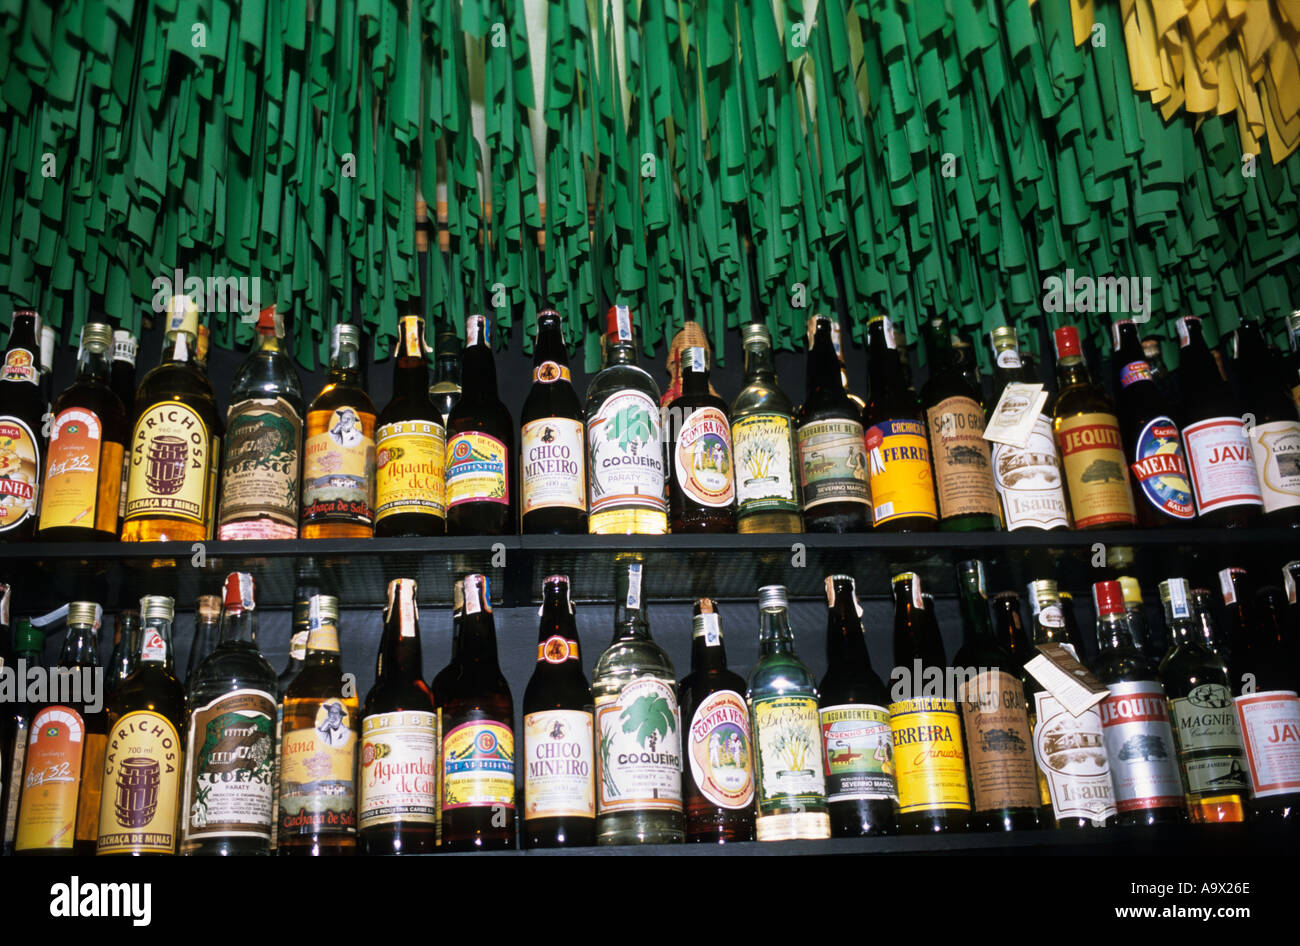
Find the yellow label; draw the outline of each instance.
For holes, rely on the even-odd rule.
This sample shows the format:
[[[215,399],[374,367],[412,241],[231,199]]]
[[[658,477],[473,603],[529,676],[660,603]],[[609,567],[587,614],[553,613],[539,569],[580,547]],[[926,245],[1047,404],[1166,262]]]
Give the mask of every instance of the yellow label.
[[[99,820],[98,854],[148,853],[171,854],[175,851],[178,804],[182,773],[181,741],[175,728],[165,716],[148,711],[130,712],[119,719],[108,735]]]
[[[1056,421],[1056,434],[1076,526],[1083,529],[1106,525],[1136,525],[1137,520],[1126,459],[1118,423],[1114,415],[1101,413],[1084,413]]]
[[[309,411],[303,456],[302,519],[303,524],[332,521],[370,525],[373,520],[375,453],[373,415],[346,406],[331,410]]]
[[[17,851],[40,850],[71,850],[73,846],[85,735],[84,720],[75,709],[64,706],[50,706],[38,712],[31,724],[21,805],[14,844]]]
[[[396,514],[413,513],[445,517],[445,487],[444,483],[445,437],[442,425],[433,422],[415,420],[384,425],[377,430],[377,444],[375,465],[376,487],[376,522]]]
[[[209,431],[198,413],[186,404],[175,401],[167,401],[148,407],[136,422],[132,441],[126,517],[128,521],[156,516],[164,516],[201,525],[207,525],[211,498],[209,494],[211,444]]]
[[[944,808],[969,811],[971,807],[960,721],[955,701],[923,698],[890,704],[890,719],[901,813],[910,813]]]
[[[39,523],[39,529],[66,527],[95,528],[107,531],[115,531],[123,445],[103,441],[101,420],[94,412],[84,408],[69,408],[58,415],[52,428]]]
[[[448,508],[471,502],[488,502],[508,504],[508,468],[510,460],[504,443],[486,433],[472,431],[456,435],[446,445],[446,487]]]
[[[357,827],[355,772],[357,743],[355,699],[326,699],[318,705],[312,728],[294,730],[284,734],[281,758],[279,817],[277,833],[279,839],[304,835],[354,835]]]
[[[556,709],[529,714],[524,717],[525,770],[524,775],[525,796],[524,819],[551,817],[594,818],[596,812],[594,770],[594,725],[592,712]]]
[[[877,424],[868,429],[865,434],[874,525],[879,525],[898,519],[912,517],[938,519],[928,445],[924,425],[918,421],[894,420]]]
[[[514,752],[513,733],[508,726],[489,720],[476,720],[453,728],[444,735],[442,747],[443,777],[443,810],[481,806],[501,806],[508,809],[514,809]]]

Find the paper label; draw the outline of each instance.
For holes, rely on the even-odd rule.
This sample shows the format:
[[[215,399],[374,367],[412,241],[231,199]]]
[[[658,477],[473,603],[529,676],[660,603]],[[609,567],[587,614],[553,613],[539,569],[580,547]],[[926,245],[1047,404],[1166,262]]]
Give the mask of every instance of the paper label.
[[[1255,797],[1266,797],[1300,792],[1300,702],[1295,691],[1265,691],[1236,697],[1235,708],[1248,764],[1252,789]]]
[[[1093,707],[1076,716],[1048,692],[1040,691],[1035,694],[1036,722],[1033,734],[1035,757],[1047,783],[1054,817],[1060,819],[1086,818],[1099,827],[1116,814],[1113,785],[1103,736],[1100,713]]]
[[[1057,428],[1057,437],[1077,529],[1086,529],[1106,525],[1136,525],[1136,515],[1119,426],[1113,414],[1085,413],[1062,419]]]
[[[924,698],[893,703],[889,708],[901,814],[938,809],[954,809],[968,812],[971,808],[960,722],[955,701]]]
[[[645,676],[631,681],[616,694],[598,697],[596,702],[598,809],[601,813],[628,810],[660,810],[681,811],[681,782],[680,714],[674,689],[668,682]]]
[[[428,421],[414,420],[384,425],[377,430],[375,465],[376,491],[375,521],[380,521],[389,516],[410,513],[445,517],[444,469],[445,457],[445,439],[442,425]]]
[[[182,777],[182,744],[177,730],[165,716],[148,711],[126,713],[109,732],[99,818],[98,854],[171,854],[175,853],[177,820]]]
[[[626,389],[614,394],[605,400],[588,423],[587,440],[590,459],[590,510],[592,514],[619,509],[642,509],[665,513],[665,468],[661,442],[660,411],[649,396],[638,390]]]
[[[1160,512],[1178,519],[1189,520],[1195,517],[1196,511],[1181,442],[1176,424],[1168,416],[1157,416],[1149,421],[1138,435],[1136,444],[1132,445],[1133,457],[1130,469],[1143,499]]]
[[[79,789],[82,779],[82,760],[86,737],[83,717],[73,708],[65,706],[50,706],[37,713],[30,726],[21,796],[22,800],[14,843],[15,851],[40,850],[72,850],[74,843]],[[93,779],[101,773],[86,773]]]
[[[1120,370],[1119,379],[1122,388],[1126,388],[1135,383],[1153,380],[1151,369],[1149,363],[1143,359],[1125,364]]]
[[[497,721],[481,719],[455,726],[444,734],[442,743],[443,773],[443,810],[477,807],[498,807],[514,810],[514,740],[511,728]]]
[[[355,836],[357,820],[355,780],[357,745],[355,705],[340,698],[321,701],[312,727],[285,732],[281,749],[278,839],[316,835]]]
[[[70,408],[58,414],[52,428],[39,525],[40,529],[79,527],[115,532],[119,502],[120,472],[124,452],[121,444],[103,442],[101,421],[94,412],[83,408]]]
[[[435,713],[428,711],[405,710],[374,714],[363,719],[358,776],[358,828],[364,830],[392,823],[434,825],[437,818],[437,755]]]
[[[938,519],[928,445],[923,424],[917,421],[895,420],[875,425],[866,431],[865,442],[869,460],[870,488],[874,524],[878,526],[896,519],[911,517]]]
[[[1040,413],[1033,425],[1026,445],[1022,448],[995,442],[992,447],[992,463],[994,483],[1000,497],[1007,529],[1034,528],[1047,530],[1069,526],[1069,513],[1059,461],[1050,423],[1046,416]]]
[[[309,412],[304,454],[302,523],[342,522],[366,525],[373,523],[375,467],[374,417],[345,406],[334,410]]]
[[[176,401],[167,401],[149,407],[135,423],[126,515],[127,521],[161,515],[201,525],[206,525],[212,479],[209,432],[199,414],[187,405]]]
[[[752,704],[756,749],[756,782],[757,814],[759,818],[825,808],[825,775],[822,760],[822,737],[817,700],[809,696],[784,695],[754,699]]]
[[[186,771],[182,834],[186,840],[228,837],[270,838],[273,800],[275,697],[266,691],[238,688],[192,711],[188,729],[186,748]]]
[[[827,503],[870,503],[871,498],[862,424],[845,418],[806,423],[797,433],[800,461],[800,470],[805,510]]]
[[[1204,683],[1193,688],[1187,696],[1170,700],[1178,741],[1179,755],[1189,792],[1213,795],[1248,791],[1249,787],[1231,691],[1222,684]]]
[[[545,361],[534,368],[532,376],[534,382],[546,384],[552,384],[560,381],[571,382],[571,372],[568,366],[559,364],[553,361]]]
[[[1183,431],[1197,504],[1202,515],[1217,509],[1239,505],[1263,505],[1250,442],[1241,419],[1237,417],[1214,417],[1190,425]]]
[[[0,533],[13,529],[37,513],[39,484],[38,477],[37,442],[33,432],[24,421],[14,416],[0,417]]]
[[[1300,421],[1279,421],[1253,426],[1249,432],[1253,459],[1266,513],[1300,505]]]
[[[989,443],[983,437],[985,423],[982,407],[971,398],[953,397],[942,401],[927,411],[928,424],[940,512],[944,518],[970,514],[1000,516],[1000,510],[991,470]]]
[[[586,484],[584,428],[580,420],[557,417],[549,417],[524,424],[521,430],[521,509],[524,514],[542,508],[569,508],[586,511]]]
[[[1040,799],[1037,777],[1032,754],[1032,739],[1028,723],[1027,706],[1021,681],[1002,670],[981,672],[970,683],[963,683],[958,694],[961,702],[975,807],[977,811],[1037,807]]]
[[[749,713],[743,697],[734,691],[720,690],[705,696],[691,718],[687,751],[693,783],[708,802],[721,808],[733,810],[748,808],[754,798]]]
[[[0,370],[0,381],[15,382],[38,383],[39,375],[38,361],[33,352],[26,349],[16,348],[7,352],[4,357],[3,366]],[[37,338],[40,334],[39,321],[36,325]]]
[[[446,495],[448,508],[468,503],[485,502],[505,505],[509,503],[507,468],[510,460],[505,443],[487,433],[473,431],[456,434],[446,443]]]
[[[1177,761],[1177,753],[1164,692],[1158,683],[1151,681],[1109,683],[1110,694],[1099,706],[1105,743],[1114,785],[1117,811],[1121,813],[1163,807],[1182,808],[1184,804],[1183,784]]]
[[[774,512],[799,513],[794,476],[794,437],[792,420],[789,416],[773,413],[760,413],[737,419],[732,426],[733,446],[736,468],[735,481],[738,515],[742,516]]]
[[[824,748],[824,764],[828,802],[890,799],[899,801],[894,766],[894,755],[889,711],[884,707],[866,704],[841,704],[821,707],[819,712]]]
[[[299,450],[302,434],[302,420],[292,406],[282,398],[270,399],[249,399],[231,406],[228,416],[226,444],[221,487],[219,524],[264,517],[286,526],[296,527],[299,515],[300,463]]]
[[[595,818],[594,720],[591,712],[572,710],[547,710],[526,715],[524,719],[525,772],[524,777],[524,819],[563,817]]]
[[[1047,395],[1043,385],[1014,382],[1006,385],[998,402],[990,416],[982,435],[985,440],[1018,448],[1026,448],[1032,432],[1043,410]]]
[[[697,504],[713,508],[730,506],[735,498],[732,473],[732,456],[730,427],[725,413],[716,407],[695,408],[683,421],[673,450],[675,479],[684,494]]]

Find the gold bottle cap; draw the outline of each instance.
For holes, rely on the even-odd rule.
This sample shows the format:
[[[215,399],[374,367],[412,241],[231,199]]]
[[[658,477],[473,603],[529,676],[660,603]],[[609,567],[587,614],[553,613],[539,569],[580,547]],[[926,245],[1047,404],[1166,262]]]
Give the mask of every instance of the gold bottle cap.
[[[1028,585],[1028,591],[1032,610],[1036,614],[1045,607],[1059,605],[1060,597],[1056,581],[1049,579],[1032,580]]]
[[[1009,326],[997,326],[991,330],[992,343],[995,351],[1007,350],[1018,347],[1018,342],[1015,329]]]
[[[221,598],[215,595],[201,595],[197,600],[196,609],[197,613],[203,620],[210,621],[215,621],[219,619],[221,607]]]
[[[140,612],[144,620],[157,619],[171,621],[174,616],[175,603],[173,597],[157,595],[148,595],[141,598],[140,603]]]
[[[339,615],[338,598],[330,595],[314,595],[309,600],[308,605],[309,625],[314,625],[320,623],[337,623]]]
[[[94,602],[82,601],[76,601],[69,604],[68,609],[67,624],[72,625],[84,625],[99,626],[102,611],[100,605]]]
[[[112,348],[114,340],[113,329],[108,324],[94,322],[84,324],[81,333],[80,345],[82,350],[87,350],[94,346],[105,352]]]
[[[1142,604],[1143,600],[1139,584],[1136,579],[1130,576],[1121,576],[1119,580],[1121,587],[1124,601],[1126,605]]]

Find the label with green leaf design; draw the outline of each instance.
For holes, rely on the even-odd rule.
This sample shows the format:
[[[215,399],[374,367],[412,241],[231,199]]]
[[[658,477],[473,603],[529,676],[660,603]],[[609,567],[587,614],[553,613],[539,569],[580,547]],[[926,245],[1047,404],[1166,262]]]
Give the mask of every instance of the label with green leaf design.
[[[682,807],[681,779],[680,714],[673,683],[647,676],[634,679],[617,694],[596,698],[598,813],[637,810],[659,810],[680,811]]]
[[[273,807],[274,739],[276,704],[272,694],[255,689],[240,689],[229,692],[194,710],[187,733],[185,794],[182,816],[182,834],[185,841],[225,837],[244,837],[270,840]]]

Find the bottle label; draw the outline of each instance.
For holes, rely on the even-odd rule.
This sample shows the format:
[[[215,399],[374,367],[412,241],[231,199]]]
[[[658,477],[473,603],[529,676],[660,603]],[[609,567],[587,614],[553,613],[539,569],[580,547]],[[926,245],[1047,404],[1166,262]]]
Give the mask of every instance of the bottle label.
[[[636,810],[682,811],[681,781],[680,712],[672,684],[653,677],[643,676],[628,683],[617,694],[598,697],[595,705],[598,740],[597,768],[598,774],[598,809],[600,813]]]
[[[39,528],[77,527],[116,532],[121,466],[124,452],[121,444],[102,441],[102,423],[94,412],[83,408],[68,408],[56,417],[51,432],[43,499],[41,505]]]
[[[1258,798],[1300,792],[1300,702],[1295,691],[1264,691],[1236,697],[1235,706],[1248,764],[1253,795]]]
[[[962,708],[975,810],[980,812],[1014,808],[1036,808],[1040,803],[1039,785],[1033,759],[1032,743],[1022,682],[1005,671],[993,670],[980,673],[962,686],[958,694]]]
[[[800,461],[800,473],[805,510],[827,503],[871,503],[862,424],[843,418],[805,423],[797,432]]]
[[[880,525],[896,519],[914,517],[938,519],[925,426],[920,421],[894,420],[875,425],[866,432],[865,443],[869,458],[870,488],[874,525]]]
[[[885,707],[863,704],[846,704],[821,707],[820,720],[825,753],[824,760],[828,802],[863,800],[898,800],[889,712]]]
[[[108,735],[102,793],[99,814],[98,854],[171,854],[175,852],[177,819],[182,777],[181,738],[167,717],[148,711],[134,711],[121,717]]]
[[[1262,497],[1249,438],[1240,417],[1213,417],[1188,426],[1183,432],[1197,505],[1202,515],[1220,508],[1242,505],[1262,505]]]
[[[26,349],[16,348],[6,352],[3,366],[0,370],[0,381],[25,382],[37,384],[39,377],[39,370],[37,366],[37,361],[32,351]],[[40,330],[38,322],[36,331],[39,337]]]
[[[135,367],[138,348],[138,341],[134,336],[123,330],[116,330],[114,334],[114,339],[112,347],[112,361],[125,361],[133,368]]]
[[[998,367],[1007,368],[1020,368],[1022,363],[1019,351],[1015,348],[1010,348],[996,352],[995,362]]]
[[[434,712],[406,710],[372,715],[363,719],[358,777],[358,822],[361,831],[393,823],[434,825],[437,817],[436,774],[437,770],[436,721]]]
[[[1130,469],[1143,497],[1156,509],[1174,518],[1188,520],[1195,517],[1196,511],[1181,442],[1176,424],[1168,416],[1158,416],[1151,419],[1142,429],[1133,448],[1133,459]]]
[[[143,634],[139,659],[139,663],[165,663],[167,652],[167,643],[155,626],[142,629]]]
[[[507,479],[508,452],[503,442],[488,434],[475,431],[457,434],[446,444],[446,492],[448,508],[471,502],[509,503]]]
[[[1108,683],[1109,696],[1099,704],[1104,740],[1114,786],[1117,811],[1121,813],[1157,808],[1184,808],[1183,785],[1165,695],[1159,683],[1152,681]]]
[[[1076,717],[1046,690],[1035,693],[1036,723],[1033,734],[1035,757],[1048,787],[1054,818],[1059,819],[1087,819],[1099,827],[1116,815],[1114,792],[1104,740],[1100,714],[1094,706]]]
[[[590,510],[592,514],[619,509],[643,509],[665,513],[665,468],[660,440],[661,432],[659,410],[650,397],[638,390],[627,389],[615,393],[603,402],[588,424],[587,439],[590,458]]]
[[[1007,529],[1035,528],[1047,530],[1069,526],[1069,512],[1064,491],[1059,459],[1049,419],[1040,412],[1025,447],[1019,448],[996,442],[992,443],[992,467],[995,486],[1001,499]]]
[[[511,727],[492,720],[475,720],[454,727],[444,734],[442,745],[443,767],[443,810],[473,807],[499,806],[512,811],[514,807],[514,739]]]
[[[721,808],[734,810],[747,808],[753,800],[754,790],[752,772],[749,712],[742,695],[730,690],[714,691],[704,698],[694,712],[690,724],[688,751],[691,775],[698,790],[709,802]]]
[[[544,642],[538,643],[537,660],[550,664],[561,664],[569,660],[579,660],[579,646],[577,641],[568,639],[558,635],[553,635]]]
[[[1154,380],[1150,366],[1146,360],[1138,360],[1125,365],[1120,369],[1119,379],[1122,388],[1126,388],[1135,383]]]
[[[956,703],[948,700],[923,698],[892,703],[889,709],[901,814],[947,809],[970,811],[971,807],[961,729]]]
[[[524,742],[526,762],[524,777],[524,820],[561,817],[595,818],[594,724],[592,712],[572,710],[547,710],[524,716]]]
[[[37,441],[30,427],[20,418],[9,416],[0,418],[0,533],[13,529],[37,513],[39,482]]]
[[[735,497],[732,470],[732,454],[730,430],[726,414],[716,407],[695,408],[683,421],[674,449],[674,457],[676,480],[684,494],[696,503],[708,507],[719,508],[731,505]]]
[[[522,513],[527,513],[542,508],[571,508],[586,512],[586,487],[584,429],[581,421],[562,417],[548,417],[523,424],[521,431],[521,483]]]
[[[739,516],[767,513],[799,513],[799,507],[795,487],[793,457],[793,426],[790,416],[773,413],[760,413],[737,419],[732,426],[733,448],[736,466],[735,485]]]
[[[277,703],[271,693],[253,689],[239,689],[228,692],[193,711],[187,729],[183,838],[188,841],[222,837],[243,837],[269,840],[271,835],[274,756],[274,721]]]
[[[570,368],[553,361],[545,361],[534,368],[532,376],[534,382],[552,384],[560,381],[571,382],[572,378]]]
[[[1136,525],[1136,512],[1128,477],[1127,465],[1118,423],[1114,415],[1102,413],[1085,413],[1062,419],[1056,431],[1077,529],[1085,529],[1108,525]]]
[[[353,836],[356,832],[356,802],[354,772],[356,757],[355,707],[340,698],[321,701],[317,709],[313,727],[285,732],[280,755],[280,779],[278,839],[315,835]]]
[[[126,517],[131,520],[162,516],[207,526],[210,500],[212,444],[209,431],[198,413],[186,404],[167,400],[147,408],[136,422],[133,434]]]
[[[376,495],[375,521],[379,522],[388,516],[411,513],[445,518],[444,466],[446,455],[444,430],[441,425],[427,421],[414,420],[384,425],[377,430],[375,467]]]
[[[991,470],[989,442],[984,439],[985,418],[983,410],[975,400],[965,397],[950,397],[929,409],[927,415],[940,509],[944,518],[970,514],[999,516],[1000,510]]]
[[[246,399],[231,406],[228,416],[225,454],[222,479],[219,524],[251,519],[266,518],[295,530],[298,524],[300,463],[299,451],[302,435],[302,420],[292,406],[284,398],[268,399]]]
[[[1204,683],[1192,689],[1187,696],[1170,700],[1176,731],[1181,761],[1188,791],[1210,795],[1249,791],[1247,774],[1243,763],[1243,752],[1230,690],[1222,684]]]
[[[71,850],[74,846],[79,787],[82,779],[82,760],[86,734],[83,717],[74,709],[66,706],[50,706],[38,712],[32,722],[29,732],[21,806],[14,843],[14,850]],[[92,778],[100,773],[88,773]]]
[[[367,525],[373,522],[375,455],[372,417],[347,406],[333,410],[308,412],[308,433],[304,447],[303,504],[301,520],[304,524],[333,521]]]
[[[826,784],[822,761],[821,730],[817,700],[809,696],[786,695],[755,698],[752,705],[755,734],[757,815],[761,819],[771,816],[825,810]]]
[[[1255,425],[1249,432],[1253,458],[1266,512],[1300,506],[1300,421],[1279,421]]]

